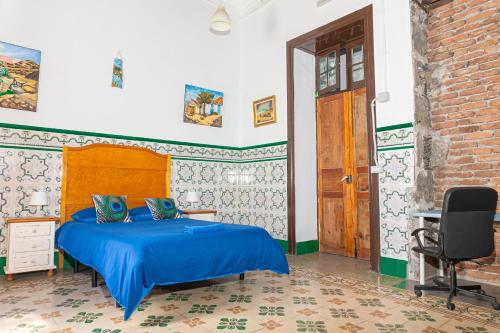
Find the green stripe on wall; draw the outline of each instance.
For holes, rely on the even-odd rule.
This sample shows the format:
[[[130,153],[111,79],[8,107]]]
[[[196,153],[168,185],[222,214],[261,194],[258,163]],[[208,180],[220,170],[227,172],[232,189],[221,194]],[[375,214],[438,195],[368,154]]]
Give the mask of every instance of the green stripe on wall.
[[[61,147],[60,149],[56,148],[46,148],[42,147],[24,146],[20,146],[4,145],[0,145],[0,148],[16,149],[27,150],[32,150],[47,151],[51,151],[62,152],[63,149]]]
[[[277,241],[278,243],[281,247],[283,249],[284,253],[288,253],[288,241],[285,240],[275,239],[276,243]]]
[[[258,159],[252,160],[253,159],[237,160],[208,159],[200,158],[178,157],[173,155],[171,160],[178,160],[195,161],[208,162],[231,163],[243,164],[248,163],[252,163],[272,161],[281,160],[286,160],[288,156],[283,156],[279,157]],[[30,146],[23,146],[1,145],[0,143],[0,148],[14,149],[25,150],[51,151],[58,152],[62,152],[62,149],[52,148],[42,148]]]
[[[180,145],[189,146],[220,149],[235,150],[246,150],[273,146],[287,144],[287,141],[281,141],[251,146],[241,147],[229,146],[215,145],[178,141],[157,139],[141,137],[102,133],[71,130],[43,127],[24,125],[14,124],[0,123],[0,127],[6,128],[26,130],[31,130],[65,134],[89,136],[110,138],[134,141],[143,141],[159,143]]]
[[[384,257],[380,256],[380,273],[386,275],[398,277],[402,278],[406,278],[407,276],[407,261],[396,259]]]
[[[301,255],[311,253],[315,253],[319,251],[319,244],[318,240],[308,240],[310,241],[298,242],[296,244],[296,255]]]
[[[265,159],[245,160],[228,160],[208,159],[198,158],[180,157],[172,156],[172,160],[194,161],[209,162],[230,163],[241,164],[250,163],[263,162],[281,160],[286,160],[287,158],[286,156],[282,157],[270,158]]]
[[[0,257],[0,276],[1,276],[5,275],[4,268],[6,265],[6,257]]]
[[[377,151],[386,151],[395,150],[408,149],[412,149],[415,147],[412,145],[408,145],[406,146],[397,146],[385,147],[377,148]]]
[[[411,123],[405,123],[394,125],[386,126],[382,127],[378,127],[375,132],[379,132],[392,130],[404,128],[408,128],[413,127],[413,123],[409,122]]]

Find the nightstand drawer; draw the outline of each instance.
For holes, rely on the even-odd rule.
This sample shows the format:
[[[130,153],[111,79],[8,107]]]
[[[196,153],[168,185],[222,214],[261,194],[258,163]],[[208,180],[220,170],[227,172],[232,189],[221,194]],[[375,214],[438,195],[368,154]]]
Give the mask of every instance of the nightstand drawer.
[[[27,256],[21,256],[17,257],[17,255],[14,259],[14,268],[17,269],[21,269],[29,267],[44,266],[45,266],[49,265],[49,261],[50,257],[48,253],[44,253],[46,254],[39,254]]]
[[[51,239],[22,239],[17,242],[15,249],[16,253],[32,252],[44,251],[48,251],[50,248]]]
[[[17,238],[33,237],[40,236],[47,236],[51,235],[51,225],[46,223],[42,224],[36,225],[20,225],[15,227],[15,231],[14,231],[16,239]]]

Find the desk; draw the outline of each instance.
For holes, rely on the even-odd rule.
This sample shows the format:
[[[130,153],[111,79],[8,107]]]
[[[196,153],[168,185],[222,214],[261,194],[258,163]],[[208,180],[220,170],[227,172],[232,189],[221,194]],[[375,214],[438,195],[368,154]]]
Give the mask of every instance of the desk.
[[[424,222],[425,218],[434,218],[441,219],[441,210],[433,210],[429,211],[422,211],[414,213],[413,217],[419,217],[419,228],[425,227]],[[425,284],[425,263],[424,254],[420,254],[420,259],[419,276],[420,284]],[[500,214],[496,214],[494,221],[496,222],[495,225],[500,225]],[[441,261],[439,262],[440,266],[440,276],[444,275],[443,274],[443,270],[442,263]],[[422,234],[422,243],[424,240]]]

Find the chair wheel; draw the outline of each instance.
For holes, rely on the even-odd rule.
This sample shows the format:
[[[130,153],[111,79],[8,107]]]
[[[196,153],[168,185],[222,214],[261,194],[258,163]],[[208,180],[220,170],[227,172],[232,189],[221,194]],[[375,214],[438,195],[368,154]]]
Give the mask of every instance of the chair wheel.
[[[422,291],[420,290],[416,290],[414,291],[416,296],[419,297],[423,296],[422,295]]]
[[[448,301],[447,306],[448,309],[453,311],[455,308],[455,304],[450,302],[449,303]]]
[[[492,307],[496,310],[500,310],[500,303],[497,302],[497,301],[493,301],[495,302],[492,302]]]

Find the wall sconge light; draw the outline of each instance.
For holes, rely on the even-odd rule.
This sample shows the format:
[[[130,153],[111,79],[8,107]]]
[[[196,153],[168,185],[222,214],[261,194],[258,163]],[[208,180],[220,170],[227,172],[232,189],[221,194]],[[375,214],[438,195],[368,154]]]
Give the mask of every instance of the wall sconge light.
[[[186,196],[186,201],[191,204],[191,208],[193,208],[195,202],[196,204],[199,200],[199,197],[196,191],[188,191],[187,195]]]
[[[220,33],[225,33],[229,32],[231,27],[231,23],[230,18],[223,4],[221,3],[218,7],[214,13],[211,18],[210,24],[210,28],[214,31]]]
[[[44,205],[45,207],[49,202],[47,192],[42,192],[34,191],[31,193],[29,205],[37,207],[37,212],[39,209],[42,210]]]

